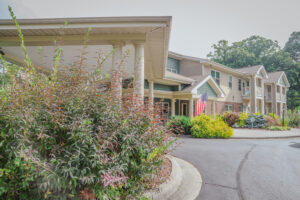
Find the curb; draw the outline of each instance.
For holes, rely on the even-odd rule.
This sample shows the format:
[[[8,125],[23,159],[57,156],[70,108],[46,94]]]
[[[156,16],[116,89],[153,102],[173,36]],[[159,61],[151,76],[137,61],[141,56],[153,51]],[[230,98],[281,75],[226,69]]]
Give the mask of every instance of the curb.
[[[276,136],[267,137],[269,136],[255,137],[256,136],[252,137],[243,137],[239,136],[228,138],[231,139],[285,139],[296,138],[300,138],[300,135],[292,135],[290,136],[280,136],[274,137]]]
[[[170,160],[172,164],[172,171],[168,180],[159,186],[158,190],[149,191],[145,195],[154,200],[181,200],[183,199],[188,200],[192,200],[196,199],[200,192],[202,185],[202,178],[200,172],[190,163],[179,158],[171,156],[167,156]]]

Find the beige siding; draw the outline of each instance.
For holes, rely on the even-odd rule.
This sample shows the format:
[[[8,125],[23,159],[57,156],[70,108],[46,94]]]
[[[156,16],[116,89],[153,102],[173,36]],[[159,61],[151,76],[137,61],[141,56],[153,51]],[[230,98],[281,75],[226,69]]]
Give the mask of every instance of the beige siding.
[[[185,76],[193,76],[202,75],[202,67],[201,63],[193,61],[187,60],[181,60],[180,63],[180,74],[184,75]]]
[[[240,78],[232,74],[217,70],[216,71],[220,72],[220,86],[223,91],[224,91],[225,95],[225,97],[224,98],[220,98],[216,99],[219,101],[232,102],[242,103],[243,102],[242,95],[242,91],[239,91],[238,88],[238,79]],[[209,75],[211,74],[211,70],[216,70],[205,65],[204,73],[205,75]],[[233,76],[232,77],[232,89],[230,88],[228,83],[229,81],[229,75]],[[246,81],[245,79],[241,79],[242,81]]]

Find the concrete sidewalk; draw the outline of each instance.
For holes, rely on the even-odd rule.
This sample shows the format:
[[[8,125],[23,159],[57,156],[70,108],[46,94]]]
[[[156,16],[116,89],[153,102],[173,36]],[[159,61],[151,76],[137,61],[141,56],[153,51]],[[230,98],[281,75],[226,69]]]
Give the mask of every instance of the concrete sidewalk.
[[[263,129],[252,129],[240,128],[236,128],[235,127],[233,136],[230,138],[235,139],[267,139],[286,138],[291,138],[300,137],[300,129],[297,129],[293,128],[289,131],[274,131]]]

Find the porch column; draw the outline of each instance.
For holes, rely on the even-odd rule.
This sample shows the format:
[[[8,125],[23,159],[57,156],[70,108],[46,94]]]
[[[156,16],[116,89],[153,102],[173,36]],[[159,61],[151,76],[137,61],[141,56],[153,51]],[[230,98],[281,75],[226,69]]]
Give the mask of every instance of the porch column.
[[[135,43],[135,59],[134,78],[135,82],[134,87],[134,97],[136,98],[137,104],[143,104],[144,100],[144,43],[142,42],[137,42],[139,43]]]
[[[189,101],[189,116],[192,120],[193,116],[193,99],[192,97]]]
[[[174,116],[175,114],[175,105],[176,99],[172,99],[171,106],[171,116]]]
[[[121,101],[122,97],[122,74],[123,76],[121,63],[122,61],[122,44],[118,42],[119,43],[113,43],[114,52],[112,58],[112,71],[111,88],[113,93],[116,100],[117,101]]]
[[[257,102],[255,101],[257,101],[256,96],[256,76],[253,76],[251,79],[251,113],[255,113],[256,111]]]
[[[264,81],[265,80],[261,79],[261,83],[262,93],[262,98],[261,103],[262,101],[261,110],[262,110],[261,114],[264,115],[265,111],[265,110],[264,106],[265,108],[264,98],[265,91],[264,90]]]
[[[153,106],[154,100],[154,90],[153,92],[154,88],[154,84],[153,81],[149,81],[149,102],[150,106]]]

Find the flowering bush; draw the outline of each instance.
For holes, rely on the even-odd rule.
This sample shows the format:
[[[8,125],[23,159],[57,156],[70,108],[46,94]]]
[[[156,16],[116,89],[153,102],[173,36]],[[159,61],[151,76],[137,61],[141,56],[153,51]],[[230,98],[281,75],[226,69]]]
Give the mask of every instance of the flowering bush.
[[[193,137],[202,138],[230,138],[233,134],[233,129],[230,127],[223,121],[219,118],[218,117],[215,121],[211,116],[204,115],[200,115],[192,119],[191,124],[192,122],[192,126],[191,131]]]
[[[0,199],[101,199],[133,199],[139,197],[147,186],[147,182],[162,163],[164,154],[171,143],[166,130],[156,113],[146,106],[134,104],[136,101],[130,93],[124,99],[122,104],[108,84],[119,80],[117,75],[115,80],[107,80],[97,69],[90,73],[85,73],[83,69],[84,57],[80,58],[79,64],[72,66],[73,71],[65,72],[64,78],[59,75],[59,65],[61,49],[57,48],[56,52],[54,69],[51,75],[41,74],[36,71],[28,55],[20,28],[12,12],[11,13],[19,32],[26,59],[26,66],[17,73],[11,72],[10,67],[0,55],[10,75],[11,85],[7,98],[0,98]],[[17,79],[18,74],[22,74],[22,80]]]
[[[239,121],[239,115],[240,117],[239,113],[233,112],[226,112],[223,114],[223,118],[226,123],[231,127]]]
[[[241,113],[239,117],[239,119],[237,124],[240,128],[241,127],[245,126],[245,121],[248,117],[247,113]]]
[[[167,125],[169,130],[176,134],[183,134],[187,135],[192,133],[190,131],[191,127],[191,121],[189,117],[183,116],[172,116],[170,120]]]

